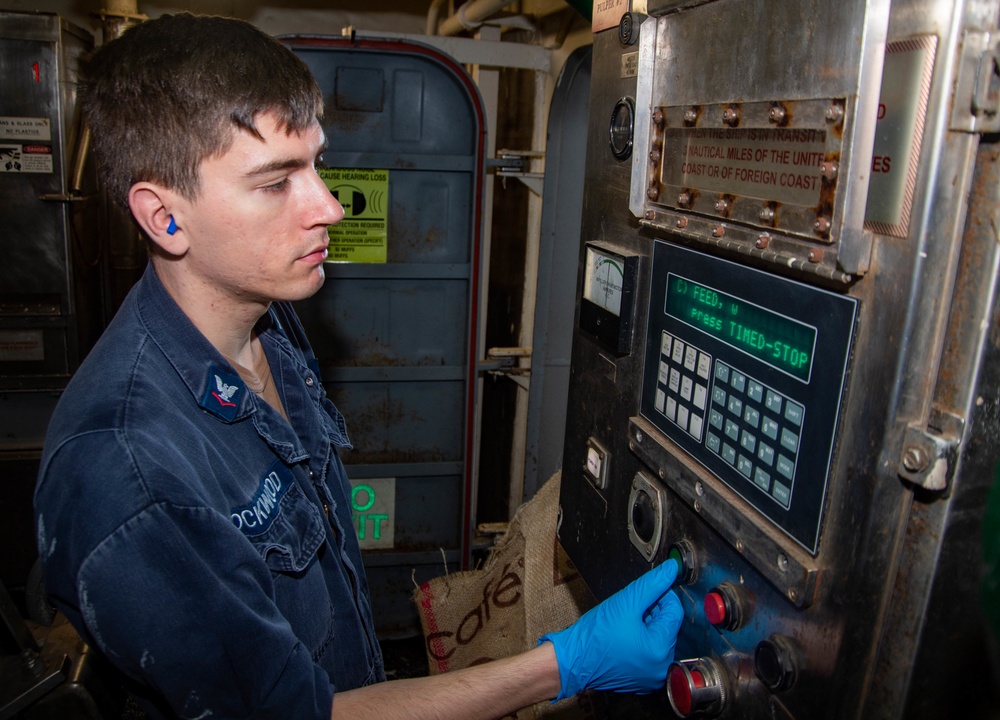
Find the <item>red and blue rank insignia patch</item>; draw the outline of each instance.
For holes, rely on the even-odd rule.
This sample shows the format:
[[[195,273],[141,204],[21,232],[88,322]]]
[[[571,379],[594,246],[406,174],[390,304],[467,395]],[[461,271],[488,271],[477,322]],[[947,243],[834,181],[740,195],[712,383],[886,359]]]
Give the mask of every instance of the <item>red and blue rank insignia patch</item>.
[[[230,422],[236,417],[245,388],[244,382],[236,375],[215,365],[210,365],[206,381],[206,388],[200,403],[203,408],[223,419]]]

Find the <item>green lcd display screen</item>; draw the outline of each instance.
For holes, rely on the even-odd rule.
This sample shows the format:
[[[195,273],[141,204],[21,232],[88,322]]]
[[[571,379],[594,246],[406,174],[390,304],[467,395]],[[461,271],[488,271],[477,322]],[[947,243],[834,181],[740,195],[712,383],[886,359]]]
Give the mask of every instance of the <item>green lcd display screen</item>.
[[[668,273],[665,307],[666,314],[699,330],[803,382],[809,383],[816,341],[816,329],[791,318],[673,273]]]

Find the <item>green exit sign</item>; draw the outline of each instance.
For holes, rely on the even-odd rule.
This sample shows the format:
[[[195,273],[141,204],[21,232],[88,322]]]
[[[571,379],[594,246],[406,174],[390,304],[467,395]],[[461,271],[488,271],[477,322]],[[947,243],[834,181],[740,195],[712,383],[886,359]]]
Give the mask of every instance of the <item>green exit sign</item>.
[[[395,501],[395,478],[371,478],[351,481],[352,489],[351,495],[352,517],[359,541],[361,549],[390,549],[394,547]]]

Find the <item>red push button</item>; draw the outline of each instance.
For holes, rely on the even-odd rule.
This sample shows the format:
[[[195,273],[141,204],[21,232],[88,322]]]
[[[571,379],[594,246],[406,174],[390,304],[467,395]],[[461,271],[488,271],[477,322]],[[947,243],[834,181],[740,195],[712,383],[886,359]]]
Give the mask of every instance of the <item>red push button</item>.
[[[703,604],[706,618],[714,627],[724,630],[733,631],[742,627],[746,619],[748,610],[745,592],[739,587],[730,582],[723,582],[711,589],[705,596]]]
[[[705,596],[703,603],[706,617],[711,624],[717,626],[725,625],[727,618],[727,611],[725,599],[720,592],[712,591]]]
[[[669,694],[679,714],[685,717],[692,713],[693,697],[693,690],[705,687],[704,677],[699,670],[693,669],[686,674],[680,665],[674,665],[668,674]]]
[[[675,713],[683,719],[697,714],[706,717],[713,717],[719,714],[725,706],[726,690],[720,671],[714,662],[707,658],[695,658],[672,663],[668,671],[667,686],[668,699]]]

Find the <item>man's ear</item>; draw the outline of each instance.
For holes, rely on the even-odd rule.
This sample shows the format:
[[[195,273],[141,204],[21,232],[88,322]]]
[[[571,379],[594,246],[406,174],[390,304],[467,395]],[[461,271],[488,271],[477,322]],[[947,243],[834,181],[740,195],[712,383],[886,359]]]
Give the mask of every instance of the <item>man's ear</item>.
[[[128,196],[129,207],[133,216],[149,238],[167,254],[175,256],[182,256],[188,248],[187,238],[184,232],[182,219],[174,214],[182,206],[176,193],[151,182],[138,182],[130,188]]]

